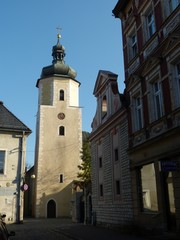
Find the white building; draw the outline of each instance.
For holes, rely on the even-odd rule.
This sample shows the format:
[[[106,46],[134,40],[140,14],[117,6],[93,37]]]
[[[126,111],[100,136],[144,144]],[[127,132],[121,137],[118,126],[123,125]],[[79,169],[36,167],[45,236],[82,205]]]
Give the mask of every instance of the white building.
[[[0,214],[6,214],[6,221],[11,222],[19,222],[23,221],[23,183],[25,171],[26,153],[26,141],[28,136],[32,131],[25,125],[4,106],[2,102],[0,102]]]

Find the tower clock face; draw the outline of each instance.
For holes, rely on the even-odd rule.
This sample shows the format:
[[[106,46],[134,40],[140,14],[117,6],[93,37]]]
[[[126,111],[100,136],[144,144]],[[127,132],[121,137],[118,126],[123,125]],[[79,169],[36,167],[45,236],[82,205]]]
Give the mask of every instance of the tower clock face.
[[[61,113],[58,114],[58,118],[62,120],[63,119],[65,118],[65,114],[61,112]]]

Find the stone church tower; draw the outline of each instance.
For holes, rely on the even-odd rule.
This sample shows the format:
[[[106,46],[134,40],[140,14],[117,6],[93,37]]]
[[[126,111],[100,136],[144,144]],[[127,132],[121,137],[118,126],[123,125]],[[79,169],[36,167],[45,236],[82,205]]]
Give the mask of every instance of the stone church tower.
[[[64,60],[65,54],[65,48],[60,43],[60,34],[58,34],[57,44],[52,49],[52,56],[53,58],[52,65],[45,67],[42,70],[41,76],[36,85],[39,90],[39,98],[37,120],[36,138],[35,171],[35,206],[34,213],[35,217],[67,217],[71,216],[72,208],[72,204],[71,204],[73,188],[72,187],[74,179],[77,179],[78,166],[80,163],[80,159],[82,143],[82,123],[81,110],[79,106],[79,89],[80,83],[75,79],[76,73],[71,67],[66,64]]]

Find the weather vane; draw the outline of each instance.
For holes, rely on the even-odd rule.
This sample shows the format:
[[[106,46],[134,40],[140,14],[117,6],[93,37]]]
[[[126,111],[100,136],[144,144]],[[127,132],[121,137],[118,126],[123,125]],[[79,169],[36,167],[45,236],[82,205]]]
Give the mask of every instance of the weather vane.
[[[63,29],[58,26],[56,29],[57,31],[57,38],[60,39],[61,37],[60,31]]]

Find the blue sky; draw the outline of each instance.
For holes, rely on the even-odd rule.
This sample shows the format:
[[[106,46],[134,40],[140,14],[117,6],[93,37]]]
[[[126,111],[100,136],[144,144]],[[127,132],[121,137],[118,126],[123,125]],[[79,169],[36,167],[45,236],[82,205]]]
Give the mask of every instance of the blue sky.
[[[91,132],[91,123],[96,110],[96,99],[93,95],[93,91],[97,75],[99,70],[108,70],[118,74],[118,81],[120,93],[124,91],[124,81],[123,60],[121,30],[121,25],[120,20],[112,17],[112,11],[118,0],[91,0],[89,1],[81,0],[0,0],[0,42],[0,64],[1,68],[0,77],[0,100],[3,101],[5,106],[34,132],[28,137],[27,148],[27,163],[33,166],[34,160],[35,140],[36,118],[38,103],[38,90],[36,87],[37,80],[40,76],[42,68],[52,63],[52,46],[56,44],[57,40],[57,27],[61,26],[61,44],[65,46],[66,52],[65,62],[78,72],[76,79],[81,83],[80,90],[80,105],[82,108],[82,130]]]

